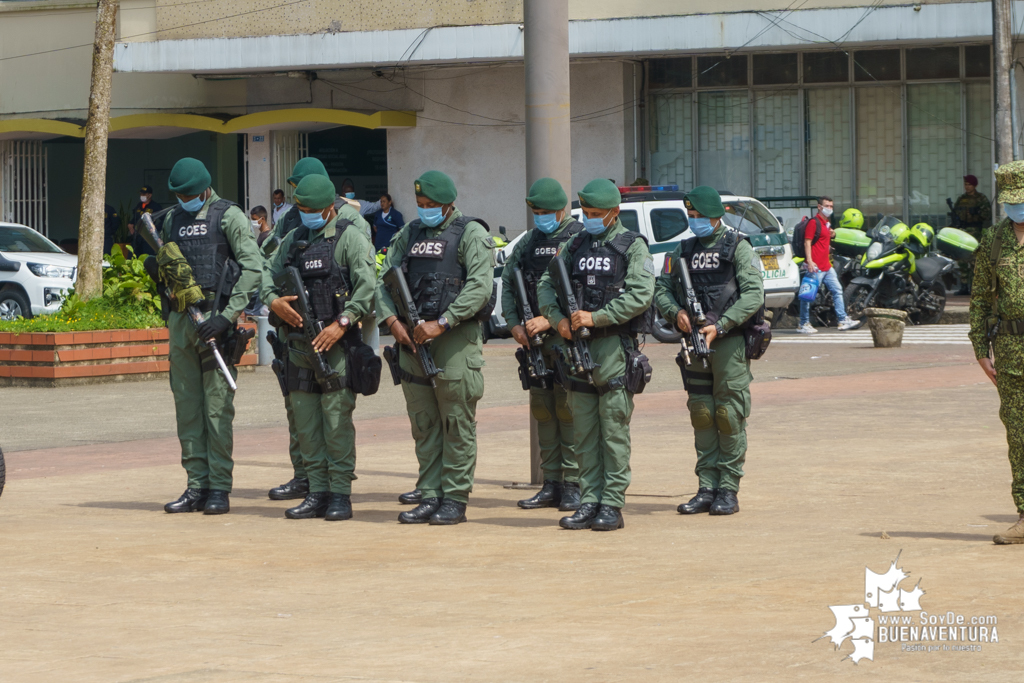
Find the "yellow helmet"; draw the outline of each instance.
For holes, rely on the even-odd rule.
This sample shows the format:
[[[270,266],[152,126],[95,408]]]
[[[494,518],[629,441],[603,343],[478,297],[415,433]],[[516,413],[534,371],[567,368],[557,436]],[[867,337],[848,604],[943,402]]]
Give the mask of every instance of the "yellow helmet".
[[[910,230],[911,236],[920,246],[927,247],[931,244],[935,234],[934,229],[927,223],[921,222],[914,225]]]
[[[890,234],[895,243],[900,244],[906,242],[910,235],[910,228],[904,223],[900,222],[890,227]]]
[[[862,212],[855,208],[848,208],[842,214],[839,226],[843,228],[858,229],[863,229],[864,219]]]

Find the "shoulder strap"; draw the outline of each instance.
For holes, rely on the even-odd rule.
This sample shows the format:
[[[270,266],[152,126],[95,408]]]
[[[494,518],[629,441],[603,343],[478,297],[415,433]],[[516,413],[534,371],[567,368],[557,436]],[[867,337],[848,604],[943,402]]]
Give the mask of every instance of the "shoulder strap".
[[[992,310],[990,315],[998,315],[997,311],[999,283],[998,274],[998,261],[1001,253],[1002,245],[1002,235],[1000,231],[993,227],[993,237],[989,256],[991,268],[990,273],[989,297]]]
[[[463,231],[469,222],[476,222],[483,226],[487,233],[491,231],[487,222],[480,218],[464,215],[462,215],[454,220],[452,224],[454,226],[459,225]]]
[[[587,232],[584,231],[577,234],[571,242],[569,242],[568,247],[569,252],[574,254],[577,251],[582,247],[584,242],[588,240],[589,236]]]
[[[646,242],[646,237],[639,233],[628,231],[613,238],[608,244],[611,248],[622,256],[625,257],[629,249],[638,237]]]

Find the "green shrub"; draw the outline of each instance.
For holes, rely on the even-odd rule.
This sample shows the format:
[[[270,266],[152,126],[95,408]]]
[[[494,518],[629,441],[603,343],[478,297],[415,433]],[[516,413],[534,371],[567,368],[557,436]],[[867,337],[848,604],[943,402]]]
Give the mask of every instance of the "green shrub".
[[[160,316],[160,303],[155,284],[144,270],[143,262],[146,257],[126,259],[120,251],[115,249],[113,254],[105,257],[110,265],[103,273],[103,295],[85,303],[72,289],[57,313],[7,322],[0,322],[0,332],[57,332],[117,329],[144,329],[163,326],[163,322]]]

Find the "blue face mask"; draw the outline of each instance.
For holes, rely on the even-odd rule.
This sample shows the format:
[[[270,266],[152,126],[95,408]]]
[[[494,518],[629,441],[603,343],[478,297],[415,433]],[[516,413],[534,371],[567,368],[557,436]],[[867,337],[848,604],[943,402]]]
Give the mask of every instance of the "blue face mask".
[[[349,199],[354,199],[355,197],[355,192],[345,192],[344,196]]]
[[[584,216],[582,221],[585,229],[589,234],[596,235],[604,233],[607,229],[604,223],[605,216],[595,218],[591,218]]]
[[[558,228],[559,222],[555,213],[550,214],[535,214],[533,219],[536,228],[545,234],[551,234]]]
[[[1019,224],[1024,222],[1024,204],[1012,204],[1004,203],[1003,207],[1006,214],[1012,221]]]
[[[318,230],[324,227],[328,220],[319,212],[308,213],[304,212],[300,212],[300,218],[303,225],[311,230]]]
[[[711,236],[714,232],[715,228],[711,223],[711,219],[706,217],[688,218],[689,227],[697,237],[701,238]]]
[[[426,208],[418,207],[418,214],[420,219],[423,224],[429,227],[435,227],[441,224],[444,219],[442,207]]]
[[[177,201],[183,210],[190,213],[198,213],[205,203],[201,194],[188,202],[181,201],[180,196]]]

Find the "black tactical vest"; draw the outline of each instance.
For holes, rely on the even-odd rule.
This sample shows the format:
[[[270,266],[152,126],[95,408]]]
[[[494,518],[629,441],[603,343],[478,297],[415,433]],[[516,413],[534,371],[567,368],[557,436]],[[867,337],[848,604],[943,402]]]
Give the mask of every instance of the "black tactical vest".
[[[627,252],[636,238],[646,239],[639,233],[628,231],[599,245],[590,235],[584,232],[578,234],[569,246],[570,253],[571,275],[576,291],[577,302],[581,309],[590,312],[597,311],[622,294],[628,267]]]
[[[739,292],[734,261],[736,249],[740,241],[747,237],[734,229],[727,227],[724,234],[713,247],[704,247],[698,238],[692,237],[682,243],[681,258],[685,259],[689,268],[694,289],[706,313],[715,310],[720,315],[739,299]],[[720,295],[730,283],[734,283],[731,294],[726,301],[719,301]],[[685,292],[677,292],[680,301],[685,301]]]
[[[547,269],[552,259],[556,254],[559,246],[580,232],[583,228],[581,223],[574,221],[568,225],[556,236],[550,236],[537,229],[533,230],[525,247],[520,260],[519,267],[523,274],[530,306],[535,316],[540,314],[540,308],[537,296],[537,285],[540,279]]]
[[[424,320],[436,320],[455,300],[465,286],[466,276],[465,268],[458,263],[458,248],[468,223],[479,219],[460,215],[435,237],[429,237],[420,220],[415,220],[409,224],[409,245],[401,264],[419,313]]]
[[[236,260],[233,252],[221,227],[222,219],[228,208],[238,205],[226,199],[218,199],[210,205],[205,219],[199,219],[178,206],[171,208],[171,225],[168,240],[177,244],[192,270],[196,283],[207,293],[218,289],[226,262]],[[225,283],[232,288],[234,283]],[[222,291],[222,295],[231,291]]]
[[[345,303],[351,298],[351,281],[348,267],[338,264],[335,258],[335,251],[337,243],[343,233],[353,223],[340,217],[335,224],[335,235],[331,238],[326,238],[303,249],[293,249],[289,256],[288,265],[296,267],[299,271],[308,294],[314,317],[326,325],[334,321],[344,310]],[[293,244],[309,240],[309,229],[304,226],[296,229]]]

